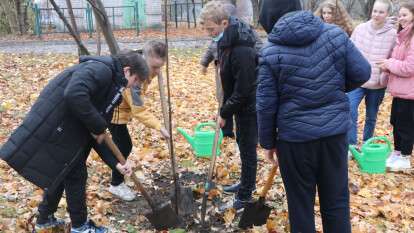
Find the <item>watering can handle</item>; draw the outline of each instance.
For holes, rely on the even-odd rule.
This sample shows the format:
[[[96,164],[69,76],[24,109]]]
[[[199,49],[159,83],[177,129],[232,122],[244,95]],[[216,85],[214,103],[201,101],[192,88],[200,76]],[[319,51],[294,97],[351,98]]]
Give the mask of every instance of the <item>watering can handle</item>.
[[[201,123],[196,126],[194,130],[197,131],[198,131],[202,128],[208,126],[210,126],[214,128],[216,127],[216,123],[214,122],[207,122],[205,123]]]
[[[375,137],[371,138],[364,143],[364,145],[368,145],[375,141],[380,140],[385,141],[387,144],[390,151],[391,149],[391,143],[388,139],[387,137],[383,136],[379,137]]]

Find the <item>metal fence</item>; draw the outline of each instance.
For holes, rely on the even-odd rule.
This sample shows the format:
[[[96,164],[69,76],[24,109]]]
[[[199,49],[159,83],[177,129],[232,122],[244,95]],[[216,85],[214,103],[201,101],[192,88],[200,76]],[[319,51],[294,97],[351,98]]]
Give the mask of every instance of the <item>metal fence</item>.
[[[164,15],[164,3],[162,6],[163,15],[163,19],[167,19],[167,21],[175,23],[176,28],[177,27],[182,24],[187,25],[188,28],[197,27],[197,23],[198,17],[204,5],[204,1],[184,0],[186,1],[178,1],[170,2],[167,6],[167,16]]]
[[[136,30],[139,34],[140,29],[146,26],[145,23],[145,7],[140,4],[140,2],[135,2],[135,4],[131,6],[127,6],[105,7],[106,13],[113,29],[114,30],[131,29]],[[35,34],[39,36],[42,34],[53,33],[67,32],[69,31],[53,8],[40,8],[34,4],[33,9],[35,17]],[[81,32],[87,32],[91,35],[96,29],[95,25],[96,25],[91,6],[88,4],[86,8],[73,8],[73,11],[78,29]],[[68,20],[70,19],[68,8],[61,8],[61,11]]]

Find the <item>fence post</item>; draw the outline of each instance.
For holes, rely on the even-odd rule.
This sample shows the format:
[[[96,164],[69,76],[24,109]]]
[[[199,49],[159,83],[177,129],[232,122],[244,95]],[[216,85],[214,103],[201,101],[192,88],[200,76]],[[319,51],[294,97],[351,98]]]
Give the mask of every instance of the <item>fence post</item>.
[[[192,10],[194,22],[194,28],[198,27],[197,26],[196,11],[196,7],[195,0],[192,0],[193,8],[193,12]]]
[[[115,7],[112,7],[112,19],[113,23],[112,26],[115,31]]]
[[[175,13],[175,20],[176,28],[178,28],[178,16],[177,12],[178,10],[177,1],[174,1]]]
[[[40,10],[38,6],[38,4],[34,4],[34,8],[33,8],[35,16],[35,33],[40,39],[42,31],[41,30],[41,21]]]
[[[186,0],[186,4],[187,16],[187,23],[189,29],[190,27],[190,19],[189,4],[189,0]]]
[[[138,37],[140,32],[139,23],[139,10],[138,1],[135,1],[134,12],[135,12],[135,16],[136,20],[135,19],[136,25],[136,29],[137,35]]]
[[[92,10],[90,4],[87,4],[86,13],[87,30],[89,34],[89,38],[92,38],[93,29],[93,25]]]

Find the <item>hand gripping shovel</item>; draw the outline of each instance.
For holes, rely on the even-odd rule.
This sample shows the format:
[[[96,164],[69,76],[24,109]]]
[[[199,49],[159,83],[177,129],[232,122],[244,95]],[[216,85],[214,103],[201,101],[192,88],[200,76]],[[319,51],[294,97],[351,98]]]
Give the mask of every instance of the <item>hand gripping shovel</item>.
[[[271,210],[271,208],[265,204],[265,197],[267,193],[272,185],[274,176],[276,175],[277,170],[278,166],[273,166],[271,170],[267,180],[258,200],[252,203],[248,203],[244,210],[241,218],[239,222],[239,227],[243,229],[249,228],[253,226],[253,225],[258,226],[264,225],[267,221]]]
[[[162,111],[164,120],[164,124],[170,135],[168,142],[168,147],[171,161],[172,173],[174,180],[175,189],[171,198],[173,204],[176,209],[177,215],[178,212],[185,216],[190,215],[194,212],[194,199],[192,189],[189,187],[180,187],[179,182],[178,175],[176,171],[176,162],[175,155],[173,149],[171,125],[171,111],[167,111],[167,104],[164,85],[164,81],[161,72],[158,76],[158,84],[159,88]],[[170,95],[168,95],[168,102],[170,106]],[[168,107],[171,109],[171,106]]]
[[[150,222],[155,229],[159,231],[174,227],[178,225],[179,221],[178,217],[172,208],[169,202],[164,203],[158,206],[154,202],[147,192],[144,187],[139,180],[137,176],[133,173],[131,177],[136,186],[139,190],[150,206],[152,211],[145,214],[146,217]],[[112,140],[108,134],[107,134],[105,138],[105,142],[111,150],[121,164],[127,163],[124,157]]]

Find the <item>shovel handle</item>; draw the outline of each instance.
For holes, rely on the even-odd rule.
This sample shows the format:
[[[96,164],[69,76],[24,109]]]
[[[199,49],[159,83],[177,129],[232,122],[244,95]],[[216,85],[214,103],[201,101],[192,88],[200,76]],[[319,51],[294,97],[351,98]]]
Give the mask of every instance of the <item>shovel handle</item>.
[[[275,177],[278,168],[277,166],[273,166],[269,174],[264,187],[263,188],[261,192],[260,197],[264,197],[263,198],[267,195],[267,193],[271,187],[273,183],[274,175]]]
[[[125,158],[120,151],[118,147],[113,141],[109,134],[107,132],[104,140],[106,144],[110,149],[121,164],[123,165],[126,163],[126,159]],[[131,176],[131,177],[133,181],[152,209],[156,209],[156,207],[153,201],[138,178],[135,174],[134,171]]]

